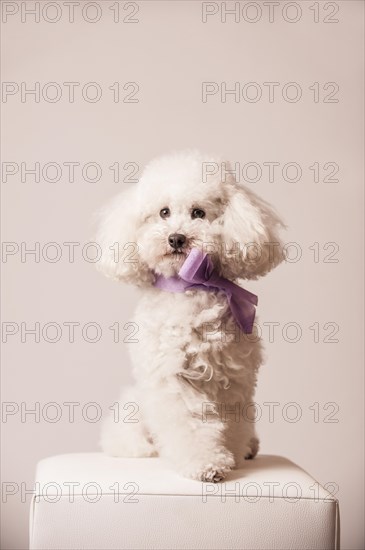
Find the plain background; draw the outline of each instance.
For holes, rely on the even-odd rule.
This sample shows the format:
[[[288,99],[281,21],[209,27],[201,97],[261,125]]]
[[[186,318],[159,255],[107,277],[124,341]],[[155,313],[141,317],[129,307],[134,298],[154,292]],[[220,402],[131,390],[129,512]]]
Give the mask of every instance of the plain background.
[[[22,182],[20,172],[2,182],[3,210],[3,241],[34,248],[36,241],[44,252],[38,263],[30,254],[23,261],[19,252],[3,260],[3,323],[15,322],[20,329],[3,344],[2,399],[20,411],[2,419],[2,480],[31,489],[37,460],[53,454],[96,450],[101,423],[91,421],[96,409],[86,404],[96,402],[104,416],[118,395],[120,385],[130,382],[130,365],[124,341],[138,292],[103,278],[80,251],[93,237],[94,213],[127,184],[114,182],[110,166],[119,162],[122,181],[131,170],[125,163],[137,163],[141,170],[149,159],[171,150],[189,148],[220,154],[242,167],[253,161],[263,169],[261,180],[247,184],[277,208],[287,224],[286,242],[296,242],[302,257],[281,266],[262,280],[246,286],[260,296],[259,317],[268,358],[260,373],[257,400],[263,415],[258,422],[262,452],[284,455],[298,463],[324,485],[329,483],[340,500],[342,549],[363,549],[363,359],[362,287],[363,121],[363,2],[337,2],[326,8],[318,2],[319,22],[314,22],[313,2],[297,2],[302,13],[297,23],[290,23],[298,9],[281,1],[270,24],[267,7],[261,2],[262,14],[255,24],[229,15],[223,23],[220,12],[202,23],[202,2],[138,2],[137,23],[122,22],[135,9],[120,2],[120,23],[113,22],[112,2],[97,2],[103,13],[99,21],[91,24],[81,16],[85,1],[75,8],[75,22],[68,22],[68,9],[59,2],[62,16],[55,24],[46,21],[57,14],[52,6],[37,24],[30,15],[22,24],[20,11],[2,24],[2,77],[5,82],[25,83],[28,88],[56,81],[62,89],[62,97],[55,103],[29,96],[22,103],[20,92],[3,99],[3,162],[26,163],[27,167],[55,162],[63,167],[61,180],[52,182],[29,175]],[[27,549],[30,494],[23,503],[19,491],[2,504],[2,549]],[[229,95],[224,103],[219,93],[202,102],[202,82],[226,82],[229,89],[236,82],[250,94],[244,84],[255,82],[261,86],[262,98],[255,103]],[[39,321],[41,332],[46,323],[55,322],[63,329],[58,343],[46,341],[56,336],[52,329],[35,344],[32,334],[21,339],[21,324],[30,329]],[[81,89],[88,82],[97,82],[102,91],[101,100],[93,103],[82,98]],[[91,182],[82,177],[81,168],[88,162],[99,163],[103,173],[99,181]],[[303,174],[298,182],[285,181],[281,168],[290,161],[299,164]],[[301,86],[302,96],[296,103],[283,100],[282,89],[289,81]],[[93,321],[103,332],[96,344],[83,340],[82,328]],[[122,89],[127,82],[138,83],[137,103],[122,102],[132,88]],[[323,102],[333,88],[322,89],[330,81],[338,84],[337,103]],[[331,171],[328,161],[339,165],[338,182],[323,181]],[[58,262],[48,261],[56,249],[42,248],[50,242],[58,243],[62,253]],[[64,162],[79,162],[74,181],[70,183]],[[78,82],[73,103],[69,103],[64,82]],[[271,182],[264,162],[281,163]],[[115,103],[109,86],[120,82],[121,101]],[[74,262],[69,262],[66,242],[76,242]],[[272,103],[264,82],[278,82]],[[66,322],[76,322],[74,343],[70,343]],[[74,422],[70,422],[66,402],[76,402]],[[40,417],[19,413],[36,406],[40,407]],[[49,421],[58,411],[47,403],[57,403],[62,415],[58,422]],[[120,341],[115,343],[111,326],[119,322]],[[316,161],[320,167],[319,183],[314,181],[312,166]],[[267,323],[278,323],[271,343]],[[316,103],[312,86],[317,81],[321,93]],[[298,324],[302,333],[297,342],[292,342]],[[323,18],[339,19],[338,23],[324,23]],[[244,17],[254,19],[254,11],[248,11]],[[339,333],[330,337],[336,323]],[[97,13],[90,7],[89,20]],[[85,337],[94,338],[92,327]]]

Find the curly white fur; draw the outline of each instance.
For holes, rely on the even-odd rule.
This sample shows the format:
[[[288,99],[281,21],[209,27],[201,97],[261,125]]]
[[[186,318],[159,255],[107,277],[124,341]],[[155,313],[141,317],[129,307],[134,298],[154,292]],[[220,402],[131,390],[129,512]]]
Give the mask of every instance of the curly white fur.
[[[259,450],[253,422],[248,419],[247,408],[253,401],[257,372],[262,360],[262,347],[257,337],[241,333],[233,318],[225,296],[222,292],[191,290],[181,293],[170,293],[152,286],[157,273],[167,277],[176,275],[192,248],[202,248],[209,253],[219,274],[239,284],[241,279],[254,279],[267,273],[283,259],[278,232],[283,224],[270,206],[251,191],[229,178],[223,183],[217,173],[208,176],[203,184],[202,171],[204,162],[220,163],[220,159],[208,158],[195,151],[187,151],[153,160],[146,168],[139,183],[121,194],[103,212],[97,239],[103,250],[100,268],[106,275],[141,287],[142,293],[134,318],[139,327],[138,342],[130,348],[136,384],[122,393],[120,406],[132,402],[138,405],[138,423],[116,422],[111,417],[104,425],[101,441],[102,449],[110,455],[135,457],[160,455],[170,460],[178,471],[186,476],[204,481],[221,481],[230,469],[241,466],[245,458],[252,458]],[[185,234],[187,241],[179,253],[174,253],[167,238],[174,233]],[[192,211],[197,208],[205,211],[205,217],[192,219]],[[171,216],[162,219],[159,212],[168,206]]]

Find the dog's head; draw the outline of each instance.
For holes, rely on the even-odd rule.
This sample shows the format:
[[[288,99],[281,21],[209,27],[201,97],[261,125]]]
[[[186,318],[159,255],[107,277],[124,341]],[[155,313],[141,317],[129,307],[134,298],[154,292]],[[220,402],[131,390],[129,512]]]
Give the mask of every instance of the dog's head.
[[[282,246],[278,234],[283,225],[278,216],[270,206],[251,191],[239,184],[225,171],[226,177],[221,177],[221,160],[207,158],[198,153],[188,151],[156,159],[148,164],[138,184],[121,193],[102,213],[97,240],[103,250],[99,266],[106,275],[139,285],[152,284],[156,273],[167,277],[176,275],[192,248],[199,248],[210,254],[216,268],[221,275],[231,280],[238,278],[255,279],[267,273],[283,260]]]

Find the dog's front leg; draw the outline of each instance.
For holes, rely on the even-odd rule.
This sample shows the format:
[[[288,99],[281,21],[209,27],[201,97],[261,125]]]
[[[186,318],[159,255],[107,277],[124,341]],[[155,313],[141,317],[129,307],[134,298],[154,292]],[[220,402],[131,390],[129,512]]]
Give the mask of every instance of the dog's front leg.
[[[211,482],[218,482],[224,479],[226,475],[234,466],[234,459],[232,453],[224,446],[224,426],[217,414],[210,414],[209,418],[204,416],[204,406],[209,400],[207,395],[191,386],[189,382],[176,375],[159,384],[159,388],[151,388],[149,393],[150,397],[148,401],[148,420],[153,437],[156,442],[161,456],[167,458],[182,475],[202,481]]]

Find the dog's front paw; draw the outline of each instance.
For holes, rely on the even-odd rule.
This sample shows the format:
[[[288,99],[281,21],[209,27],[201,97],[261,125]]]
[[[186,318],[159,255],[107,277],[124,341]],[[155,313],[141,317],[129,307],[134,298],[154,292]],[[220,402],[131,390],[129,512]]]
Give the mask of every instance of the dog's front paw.
[[[208,464],[202,471],[198,473],[197,479],[204,482],[216,483],[224,480],[227,474],[230,470],[230,468],[224,467],[219,467],[212,464]]]
[[[182,472],[184,476],[193,479],[204,482],[216,483],[224,480],[230,470],[234,468],[235,464],[233,456],[230,452],[224,453],[226,454],[221,453],[221,456],[210,462],[201,463],[203,461],[190,464],[189,467]]]

